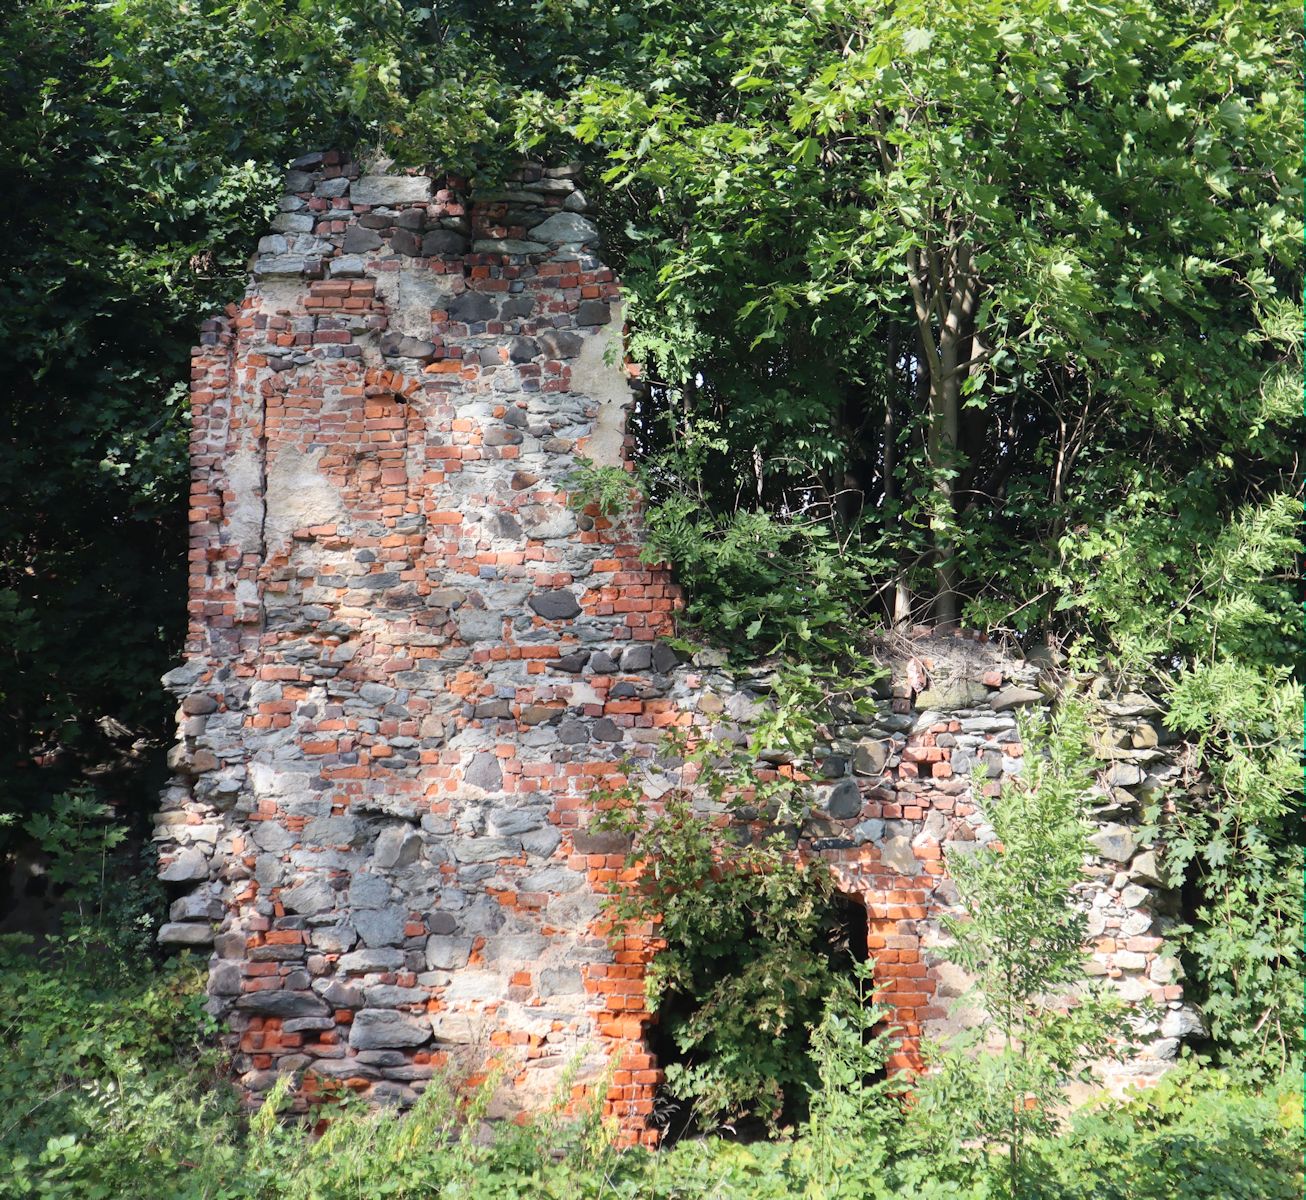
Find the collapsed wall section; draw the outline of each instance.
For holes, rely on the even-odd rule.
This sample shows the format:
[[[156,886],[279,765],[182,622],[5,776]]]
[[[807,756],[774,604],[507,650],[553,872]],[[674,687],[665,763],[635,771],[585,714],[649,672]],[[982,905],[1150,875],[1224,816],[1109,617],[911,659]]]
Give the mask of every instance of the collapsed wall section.
[[[614,941],[602,919],[601,893],[623,867],[622,845],[586,830],[593,789],[629,755],[650,758],[667,725],[696,723],[739,738],[769,694],[769,679],[727,673],[708,652],[685,664],[666,642],[679,600],[667,571],[640,563],[638,516],[617,525],[568,503],[578,459],[624,466],[629,388],[621,362],[619,294],[571,169],[526,168],[499,193],[472,199],[459,179],[367,174],[333,154],[297,164],[272,235],[261,241],[245,300],[206,326],[194,355],[189,629],[186,663],[165,679],[180,701],[178,745],[157,831],[163,879],[180,893],[160,941],[210,948],[210,1007],[226,1028],[242,1086],[254,1101],[285,1071],[302,1076],[301,1103],[328,1082],[405,1105],[445,1063],[472,1075],[498,1064],[497,1115],[544,1106],[564,1081],[579,1092],[604,1082],[608,1113],[645,1139],[660,1072],[646,1048],[645,967],[656,945],[637,930]],[[1047,702],[1041,667],[964,639],[928,638],[899,658],[872,717],[834,713],[817,762],[798,850],[828,859],[844,892],[867,906],[870,952],[902,1042],[893,1066],[918,1069],[920,1038],[971,1021],[962,980],[940,955],[941,916],[956,905],[945,856],[989,839],[982,803],[1022,761],[1015,711]],[[1134,837],[1144,799],[1175,785],[1178,752],[1146,740],[1155,716],[1137,698],[1104,737],[1095,860],[1081,890],[1094,940],[1093,967],[1131,1000],[1153,999],[1162,1016],[1115,1079],[1153,1078],[1194,1026],[1163,938],[1175,912],[1150,851]]]

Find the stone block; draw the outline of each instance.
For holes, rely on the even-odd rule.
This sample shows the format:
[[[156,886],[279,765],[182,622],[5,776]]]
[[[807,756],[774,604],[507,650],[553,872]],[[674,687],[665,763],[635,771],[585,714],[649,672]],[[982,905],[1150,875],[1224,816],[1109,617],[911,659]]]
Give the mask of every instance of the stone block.
[[[528,601],[529,606],[545,620],[568,620],[578,615],[582,611],[573,592],[564,589],[533,594]]]
[[[281,902],[288,911],[308,915],[314,915],[330,911],[336,907],[337,895],[329,883],[323,880],[311,880],[281,891],[280,898]]]
[[[406,959],[402,950],[386,947],[379,947],[356,950],[341,956],[339,964],[341,970],[352,974],[363,974],[378,972],[396,971],[405,966]]]
[[[207,922],[170,922],[162,925],[157,936],[160,945],[181,946],[199,946],[212,944],[214,937],[213,926]]]
[[[392,892],[390,883],[379,874],[361,873],[353,876],[350,882],[348,897],[349,906],[353,909],[379,909],[389,903]]]
[[[445,935],[433,935],[427,939],[425,950],[425,958],[428,970],[455,970],[466,965],[470,956],[473,941],[472,937]]]
[[[349,1034],[349,1046],[357,1050],[370,1050],[394,1047],[415,1047],[423,1044],[431,1039],[432,1033],[428,1020],[408,1016],[387,1008],[364,1008],[354,1014]]]
[[[399,945],[403,942],[407,913],[403,907],[396,906],[387,908],[358,910],[352,914],[351,921],[364,945],[368,948]]]
[[[278,1017],[302,1017],[326,1015],[328,1010],[322,999],[310,992],[304,991],[270,990],[245,993],[236,1002],[236,1007],[243,1011],[260,1015]]]
[[[547,998],[560,995],[573,995],[583,992],[583,982],[580,970],[573,967],[550,967],[542,969],[539,973],[538,990],[540,997]]]
[[[421,856],[422,848],[421,836],[414,827],[406,825],[386,828],[378,835],[372,855],[372,863],[376,868],[384,870],[398,869],[413,864]]]
[[[1123,863],[1128,861],[1134,855],[1135,844],[1132,832],[1129,828],[1118,823],[1108,823],[1090,835],[1089,842],[1095,849],[1099,856],[1110,861]]]
[[[159,878],[165,882],[190,882],[208,879],[210,871],[210,860],[207,854],[196,848],[188,848],[181,851],[172,862],[163,867],[159,873]]]
[[[597,243],[600,239],[599,230],[590,220],[574,213],[564,212],[555,214],[529,230],[530,238],[541,242],[582,244]]]
[[[859,815],[863,806],[863,799],[857,782],[852,779],[844,779],[832,788],[826,800],[826,811],[833,820],[844,820],[853,818]]]
[[[418,176],[363,175],[354,182],[351,191],[351,200],[354,204],[373,206],[392,206],[401,204],[424,203],[431,199],[432,185],[430,178]]]
[[[464,782],[487,791],[497,791],[502,785],[503,779],[502,772],[497,756],[491,753],[479,753],[474,755],[463,773]]]
[[[1003,712],[1014,708],[1046,703],[1046,699],[1042,693],[1031,689],[1014,686],[1010,686],[1002,689],[993,696],[990,702],[992,709],[996,712]]]

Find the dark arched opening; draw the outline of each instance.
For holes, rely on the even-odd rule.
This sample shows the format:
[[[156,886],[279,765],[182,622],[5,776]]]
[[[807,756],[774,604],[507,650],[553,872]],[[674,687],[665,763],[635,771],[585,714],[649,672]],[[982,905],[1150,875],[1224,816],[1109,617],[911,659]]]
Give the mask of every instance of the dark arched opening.
[[[813,954],[827,963],[830,979],[852,979],[856,967],[869,961],[868,939],[869,925],[866,904],[858,897],[837,893],[831,895],[810,947]],[[725,1126],[708,1125],[698,1120],[693,1106],[674,1095],[664,1084],[655,1097],[652,1124],[662,1132],[662,1145],[671,1146],[685,1136],[697,1136],[708,1132],[745,1141],[759,1140],[769,1135],[766,1123],[758,1117],[744,1117]],[[647,1033],[647,1046],[660,1068],[695,1065],[694,1054],[682,1052],[674,1032],[692,1017],[696,1007],[691,997],[672,991],[661,996],[657,1019]],[[786,1090],[778,1125],[795,1128],[808,1117],[809,1093],[804,1086]],[[739,969],[746,962],[753,931],[740,930],[738,959],[722,964],[723,973]],[[799,1037],[792,1048],[795,1055],[807,1055],[811,1044]],[[819,1015],[820,1003],[813,1005],[813,1020]],[[805,1072],[815,1082],[815,1069]]]

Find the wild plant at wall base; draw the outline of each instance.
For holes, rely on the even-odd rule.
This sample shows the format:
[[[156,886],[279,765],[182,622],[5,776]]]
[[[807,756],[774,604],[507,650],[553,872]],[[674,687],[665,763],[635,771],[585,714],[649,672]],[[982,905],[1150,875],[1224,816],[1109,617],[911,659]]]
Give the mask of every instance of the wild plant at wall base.
[[[1090,1079],[1086,1064],[1108,1053],[1125,1034],[1121,1003],[1086,987],[1086,914],[1074,904],[1073,889],[1081,879],[1088,847],[1082,800],[1092,783],[1087,712],[1082,701],[1070,696],[1045,726],[1025,721],[1020,736],[1025,749],[1022,773],[1004,782],[1000,794],[983,805],[995,840],[966,854],[950,853],[948,864],[966,915],[944,919],[951,941],[942,952],[971,975],[986,1022],[935,1051],[912,1113],[927,1145],[957,1146],[970,1139],[1005,1150],[1011,1195],[1023,1196],[1026,1183],[1025,1149],[1032,1138],[1049,1136],[1057,1127],[1063,1089],[1074,1078]]]

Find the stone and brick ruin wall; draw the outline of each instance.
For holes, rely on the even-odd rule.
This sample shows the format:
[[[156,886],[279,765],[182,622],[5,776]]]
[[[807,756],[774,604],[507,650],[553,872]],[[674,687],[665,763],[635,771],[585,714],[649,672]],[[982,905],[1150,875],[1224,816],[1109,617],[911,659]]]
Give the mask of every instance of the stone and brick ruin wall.
[[[643,1138],[660,1074],[649,1051],[642,977],[655,945],[641,936],[612,937],[600,911],[603,889],[623,866],[621,847],[587,830],[592,791],[629,754],[649,756],[670,724],[743,723],[766,697],[765,680],[730,675],[707,653],[686,664],[667,644],[679,598],[667,571],[640,563],[637,519],[616,526],[566,503],[577,458],[622,465],[629,386],[621,361],[619,292],[571,169],[526,168],[499,194],[472,198],[458,179],[375,175],[330,153],[296,163],[272,234],[261,241],[245,299],[205,326],[192,365],[190,620],[185,663],[164,679],[179,700],[179,739],[156,833],[163,878],[178,894],[161,942],[210,949],[209,1006],[225,1025],[241,1085],[254,1100],[284,1071],[301,1076],[301,1101],[328,1082],[405,1105],[445,1063],[472,1074],[500,1064],[499,1116],[544,1105],[571,1070],[577,1092],[607,1081],[607,1112]],[[943,864],[948,849],[988,838],[982,801],[1023,758],[1013,712],[1043,701],[1037,666],[963,639],[928,639],[899,671],[874,716],[832,725],[800,850],[828,858],[845,893],[867,905],[870,950],[903,1039],[895,1066],[919,1066],[919,1037],[967,1021],[963,981],[937,954],[940,915],[956,901]],[[1174,784],[1179,751],[1158,744],[1156,713],[1135,697],[1104,739],[1097,859],[1084,883],[1097,970],[1131,1000],[1153,998],[1164,1016],[1141,1054],[1112,1070],[1117,1078],[1153,1078],[1194,1026],[1163,938],[1173,910],[1149,850],[1134,843],[1140,798]]]

